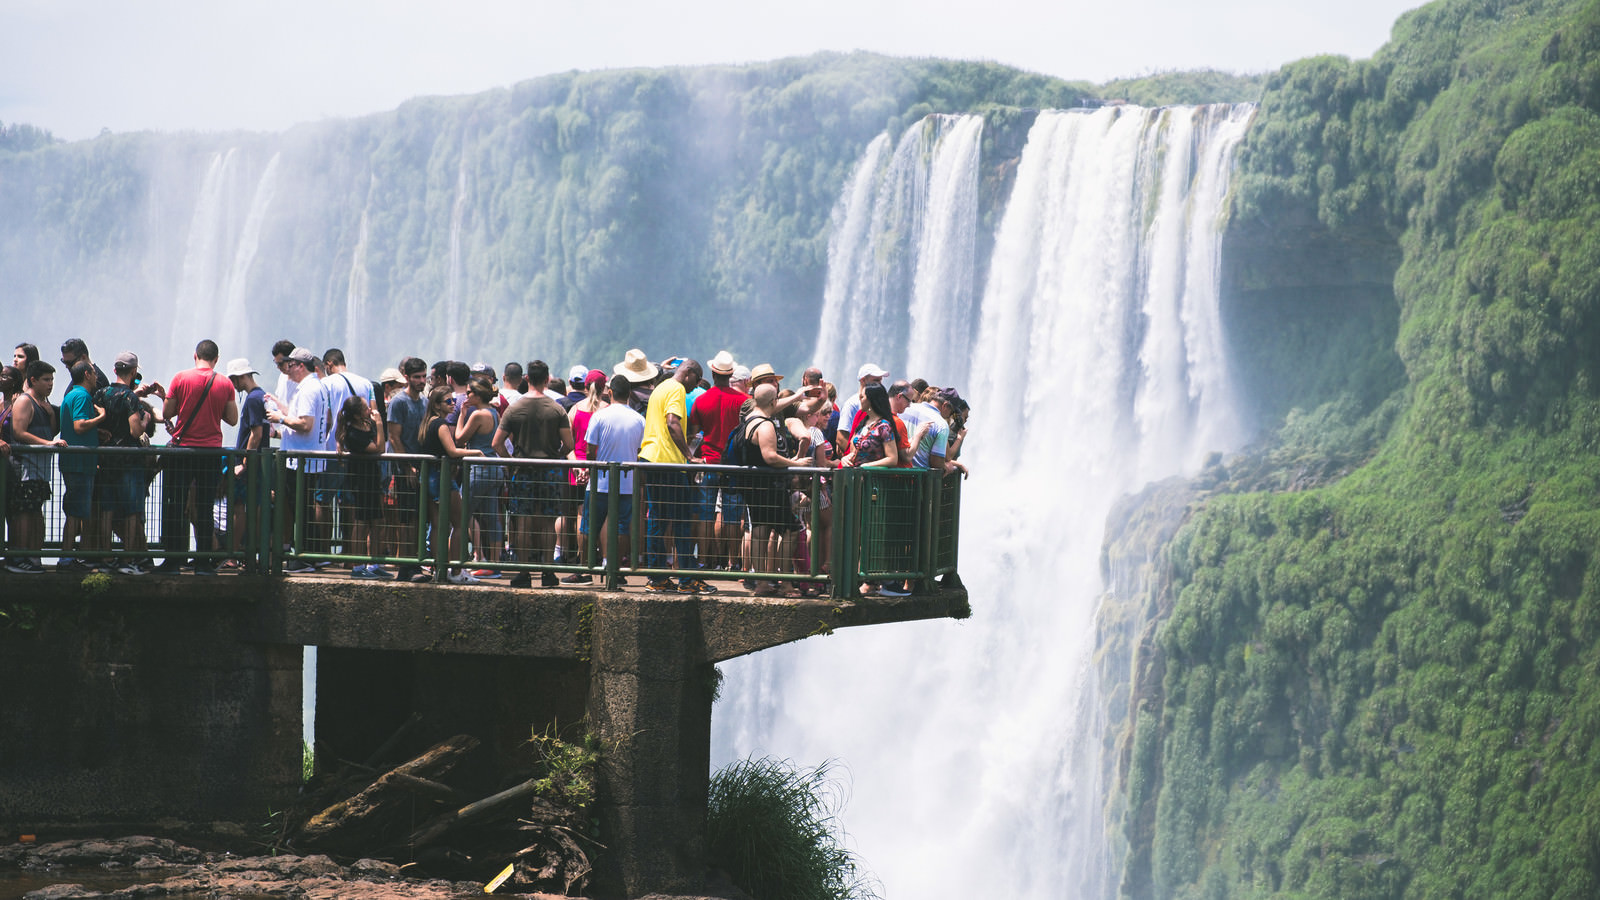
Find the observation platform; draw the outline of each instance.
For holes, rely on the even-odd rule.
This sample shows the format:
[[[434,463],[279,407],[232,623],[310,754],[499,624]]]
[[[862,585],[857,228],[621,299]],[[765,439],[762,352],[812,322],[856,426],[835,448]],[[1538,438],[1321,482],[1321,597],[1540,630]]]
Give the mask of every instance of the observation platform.
[[[736,572],[703,572],[717,593],[646,593],[645,578],[671,571],[621,568],[615,530],[606,535],[608,557],[591,550],[585,565],[499,564],[503,573],[576,572],[594,576],[594,586],[511,588],[506,577],[470,585],[354,580],[342,565],[366,562],[279,524],[278,503],[243,510],[262,538],[229,549],[161,551],[155,532],[147,555],[201,559],[241,558],[257,572],[280,573],[288,560],[332,560],[320,574],[0,574],[0,677],[13,686],[0,705],[0,834],[93,826],[154,828],[164,821],[256,823],[291,804],[301,785],[304,647],[317,647],[315,736],[319,761],[365,760],[410,719],[421,717],[421,744],[471,733],[483,744],[457,772],[464,788],[490,792],[523,761],[530,735],[579,722],[602,743],[595,812],[607,851],[595,876],[598,897],[697,892],[703,884],[712,705],[719,687],[718,662],[843,628],[969,616],[968,596],[953,576],[959,488],[928,472],[830,472],[834,576],[813,559],[805,571],[751,573],[770,580],[819,584],[823,597],[753,597]],[[305,500],[309,486],[287,469],[264,468],[277,478],[273,496]],[[893,580],[913,585],[910,597],[858,596],[860,583]],[[824,485],[824,473],[801,471],[795,483],[814,505]],[[412,561],[446,567],[475,565],[419,547]],[[441,530],[450,527],[438,505],[417,509]],[[44,555],[59,556],[59,544],[47,540]],[[138,553],[118,548],[105,552],[114,559]],[[821,540],[808,527],[795,538]]]

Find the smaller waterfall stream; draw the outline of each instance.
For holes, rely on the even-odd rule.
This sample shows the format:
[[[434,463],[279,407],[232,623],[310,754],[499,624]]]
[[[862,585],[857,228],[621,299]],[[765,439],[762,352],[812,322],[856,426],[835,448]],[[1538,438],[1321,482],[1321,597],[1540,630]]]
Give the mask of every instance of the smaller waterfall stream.
[[[949,341],[969,327],[973,293],[978,161],[983,117],[934,115],[908,127],[891,153],[888,134],[874,140],[858,164],[834,213],[835,229],[829,243],[829,268],[816,363],[833,381],[848,383],[845,371],[870,360],[896,373],[905,371],[909,352],[919,354],[919,363],[939,373],[963,356],[944,352]]]

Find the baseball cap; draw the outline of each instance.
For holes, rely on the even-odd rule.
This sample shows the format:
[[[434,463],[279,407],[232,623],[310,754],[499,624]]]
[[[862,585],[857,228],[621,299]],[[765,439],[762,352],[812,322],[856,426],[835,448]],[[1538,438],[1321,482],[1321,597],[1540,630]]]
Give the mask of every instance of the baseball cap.
[[[591,369],[583,365],[574,365],[569,371],[567,380],[569,384],[575,385],[580,385],[584,383]]]
[[[886,377],[889,373],[876,365],[871,363],[867,363],[860,368],[858,372],[858,381],[870,377]]]
[[[131,351],[124,351],[116,355],[114,362],[114,369],[121,371],[130,371],[137,370],[139,366],[139,360],[136,354]]]
[[[289,358],[304,365],[309,369],[314,371],[320,360],[313,352],[304,347],[297,347],[289,354]]]
[[[397,368],[391,367],[385,369],[380,376],[380,384],[395,383],[405,383],[406,379]]]

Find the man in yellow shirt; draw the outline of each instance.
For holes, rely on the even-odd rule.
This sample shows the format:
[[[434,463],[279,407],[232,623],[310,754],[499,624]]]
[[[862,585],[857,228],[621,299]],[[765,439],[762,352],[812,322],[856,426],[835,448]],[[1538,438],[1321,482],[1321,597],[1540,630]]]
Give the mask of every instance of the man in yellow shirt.
[[[647,533],[646,566],[653,569],[668,569],[664,540],[669,527],[673,533],[676,568],[688,572],[694,572],[693,499],[691,477],[685,469],[662,469],[649,472],[647,489]],[[662,382],[652,392],[645,415],[646,424],[639,457],[647,462],[682,465],[700,460],[691,457],[686,431],[687,413],[687,389],[699,384],[703,371],[697,361],[690,359],[682,362],[672,377]],[[716,588],[686,573],[675,588],[667,576],[652,575],[645,589],[652,592],[714,593]]]

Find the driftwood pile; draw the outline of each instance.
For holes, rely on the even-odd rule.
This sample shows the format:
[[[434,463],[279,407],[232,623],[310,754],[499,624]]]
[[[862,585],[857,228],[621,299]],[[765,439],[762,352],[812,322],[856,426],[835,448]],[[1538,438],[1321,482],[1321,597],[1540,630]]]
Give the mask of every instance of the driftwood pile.
[[[539,796],[536,777],[483,798],[468,797],[442,780],[480,741],[463,734],[438,743],[421,754],[385,771],[376,766],[419,721],[414,718],[364,764],[344,763],[339,772],[309,785],[298,817],[291,818],[279,843],[285,849],[403,861],[402,873],[492,883],[499,892],[542,892],[576,896],[586,889],[593,866],[580,841],[597,847],[586,835],[588,822],[583,811],[560,807]]]

